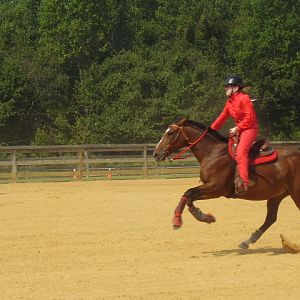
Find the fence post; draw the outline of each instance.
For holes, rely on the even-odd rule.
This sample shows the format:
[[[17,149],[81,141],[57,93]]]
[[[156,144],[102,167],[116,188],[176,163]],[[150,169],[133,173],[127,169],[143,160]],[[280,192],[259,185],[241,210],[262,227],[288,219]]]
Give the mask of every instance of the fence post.
[[[79,160],[78,165],[79,179],[82,179],[83,175],[83,156],[84,158],[83,151],[84,153],[83,149],[79,149],[78,154],[78,158]]]
[[[86,177],[89,178],[89,170],[88,155],[88,151],[84,151],[85,163],[86,173]]]
[[[144,146],[143,151],[143,157],[144,161],[143,166],[143,179],[144,179],[148,177],[148,166],[147,151],[147,146]]]
[[[12,155],[12,182],[16,182],[17,180],[17,165],[16,150],[13,150]]]

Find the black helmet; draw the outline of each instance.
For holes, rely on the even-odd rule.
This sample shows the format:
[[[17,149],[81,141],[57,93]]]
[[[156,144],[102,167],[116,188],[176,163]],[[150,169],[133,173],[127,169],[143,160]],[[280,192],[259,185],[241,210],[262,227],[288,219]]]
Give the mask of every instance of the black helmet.
[[[232,85],[239,86],[241,89],[244,85],[243,81],[240,77],[236,76],[232,76],[228,77],[225,81],[224,86]]]

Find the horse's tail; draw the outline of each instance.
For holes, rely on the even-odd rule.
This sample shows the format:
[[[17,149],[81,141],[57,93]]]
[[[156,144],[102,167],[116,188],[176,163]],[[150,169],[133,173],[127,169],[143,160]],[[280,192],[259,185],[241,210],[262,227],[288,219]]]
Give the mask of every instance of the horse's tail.
[[[289,252],[293,254],[299,253],[300,251],[300,245],[295,244],[290,242],[286,237],[281,234],[280,235],[282,242],[282,244],[283,248],[287,250]]]

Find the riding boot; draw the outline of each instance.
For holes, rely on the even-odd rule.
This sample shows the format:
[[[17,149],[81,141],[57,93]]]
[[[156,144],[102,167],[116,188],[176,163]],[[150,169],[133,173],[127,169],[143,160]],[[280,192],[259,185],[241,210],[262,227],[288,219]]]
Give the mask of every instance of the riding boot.
[[[247,192],[248,186],[240,176],[236,176],[235,179],[234,184],[235,182],[235,191],[236,195],[243,195]]]
[[[248,187],[251,187],[255,185],[255,182],[253,180],[249,179]]]

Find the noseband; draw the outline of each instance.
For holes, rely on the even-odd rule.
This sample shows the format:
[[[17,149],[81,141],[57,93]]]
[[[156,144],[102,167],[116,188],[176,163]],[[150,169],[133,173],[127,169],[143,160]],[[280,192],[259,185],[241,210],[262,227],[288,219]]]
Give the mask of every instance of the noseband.
[[[187,142],[188,144],[189,145],[185,148],[179,153],[172,158],[172,160],[184,159],[192,155],[190,155],[183,157],[181,156],[189,150],[204,138],[208,131],[208,127],[194,142],[189,141],[189,140],[184,131],[184,127],[183,126],[173,125],[171,125],[179,129],[179,132],[176,137],[171,144],[169,144],[165,152],[171,154],[172,148],[172,147],[178,139],[181,133]]]

